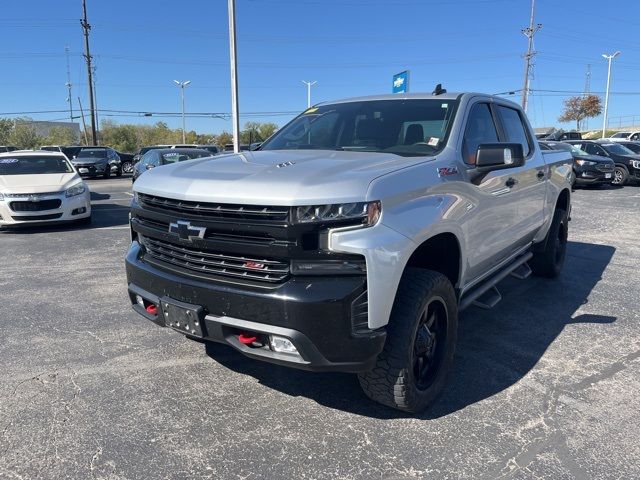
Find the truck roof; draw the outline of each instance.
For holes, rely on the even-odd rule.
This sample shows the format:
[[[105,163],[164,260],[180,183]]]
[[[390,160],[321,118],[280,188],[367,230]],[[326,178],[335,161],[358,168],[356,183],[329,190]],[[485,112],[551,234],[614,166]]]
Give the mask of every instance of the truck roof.
[[[488,94],[465,92],[450,92],[434,95],[431,93],[423,92],[419,93],[393,94],[389,94],[366,96],[349,98],[333,101],[322,102],[317,104],[318,105],[355,102],[362,101],[398,100],[417,99],[427,99],[450,100],[454,100],[458,99],[463,95],[472,95],[493,96]]]

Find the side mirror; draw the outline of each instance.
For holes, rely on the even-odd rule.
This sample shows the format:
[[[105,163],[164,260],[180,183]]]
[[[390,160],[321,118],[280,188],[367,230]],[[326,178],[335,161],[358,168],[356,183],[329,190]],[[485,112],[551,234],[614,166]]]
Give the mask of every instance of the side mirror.
[[[498,170],[518,167],[524,165],[525,159],[522,144],[516,143],[493,143],[489,144],[481,144],[478,148],[476,155],[476,171],[483,173]]]
[[[262,142],[258,142],[250,144],[249,150],[253,151],[258,149],[262,144]]]

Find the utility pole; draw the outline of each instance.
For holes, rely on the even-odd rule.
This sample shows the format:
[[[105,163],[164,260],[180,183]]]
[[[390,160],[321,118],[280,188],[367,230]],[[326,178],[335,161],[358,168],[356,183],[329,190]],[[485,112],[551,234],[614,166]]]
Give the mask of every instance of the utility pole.
[[[80,110],[83,127],[83,131],[85,140],[85,145],[88,146],[87,130],[84,113],[80,97],[78,97],[79,107]]]
[[[617,51],[610,55],[602,54],[602,57],[608,60],[608,70],[606,90],[605,101],[604,117],[603,121],[602,138],[605,138],[608,116],[608,108],[610,88],[610,84],[612,61],[613,59],[620,55],[621,51]]]
[[[65,85],[68,90],[68,95],[67,99],[69,106],[70,122],[73,122],[73,117],[72,94],[72,86],[70,74],[69,51],[69,46],[65,46],[66,61],[67,73],[67,81]]]
[[[95,141],[94,145],[100,145],[99,132],[99,122],[98,107],[97,100],[96,77],[96,73],[97,67],[92,65],[93,81],[93,92],[94,104],[95,114],[96,134]]]
[[[530,81],[531,71],[533,66],[532,59],[537,53],[533,50],[534,46],[533,39],[535,34],[542,28],[542,24],[535,24],[535,0],[532,0],[531,9],[530,22],[529,27],[523,29],[522,32],[528,39],[528,49],[525,55],[524,87],[522,91],[522,107],[525,112],[527,111],[528,99],[530,92]]]
[[[84,54],[87,65],[89,96],[90,105],[92,144],[95,145],[97,138],[95,112],[93,86],[92,57],[90,53],[89,40],[89,34],[91,27],[87,20],[86,0],[82,0],[83,10],[83,19],[81,19],[81,25],[83,29],[85,40],[85,54]]]
[[[303,79],[302,83],[306,85],[307,85],[307,108],[311,108],[311,86],[315,85],[318,81],[304,81]]]
[[[587,98],[590,94],[591,69],[591,64],[588,64],[585,76],[585,86],[583,98]],[[588,118],[586,118],[582,120],[581,130],[587,130],[588,128]]]
[[[181,88],[181,94],[182,116],[182,143],[184,144],[186,143],[185,116],[185,87],[192,82],[189,80],[181,82],[177,80],[174,80],[174,83]]]
[[[236,24],[235,15],[235,0],[228,0],[229,32],[230,56],[231,86],[232,114],[233,133],[234,153],[240,153],[240,135],[239,112],[238,89],[237,64]]]

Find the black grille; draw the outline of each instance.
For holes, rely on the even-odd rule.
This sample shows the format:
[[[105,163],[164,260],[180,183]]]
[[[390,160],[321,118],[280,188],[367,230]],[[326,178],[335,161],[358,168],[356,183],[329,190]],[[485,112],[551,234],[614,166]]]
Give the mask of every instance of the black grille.
[[[614,166],[611,164],[607,163],[605,164],[599,164],[596,166],[597,170],[604,172],[611,172],[614,170]]]
[[[61,217],[63,213],[59,213],[55,214],[30,216],[12,216],[12,219],[16,221],[40,221],[57,219]]]
[[[234,256],[177,245],[160,240],[146,237],[139,237],[148,255],[157,260],[189,270],[214,275],[244,279],[270,282],[274,283],[283,281],[289,274],[289,266],[288,262],[259,258],[251,258],[243,256]]]
[[[283,207],[226,204],[177,200],[140,193],[138,197],[140,203],[147,208],[174,212],[183,215],[192,216],[201,216],[210,219],[218,218],[235,219],[262,220],[276,222],[283,222],[287,220],[289,212],[289,207]]]
[[[239,242],[255,244],[262,244],[269,245],[276,241],[275,237],[262,232],[257,232],[250,234],[245,232],[233,233],[216,231],[215,227],[208,228],[203,238],[206,239],[227,242]],[[166,233],[169,229],[170,222],[141,216],[137,216],[136,220],[142,227],[150,228],[162,233]]]
[[[15,201],[10,203],[10,207],[12,211],[19,212],[30,212],[52,210],[60,208],[62,203],[60,199],[52,199],[48,200],[43,200],[34,202],[26,201]]]

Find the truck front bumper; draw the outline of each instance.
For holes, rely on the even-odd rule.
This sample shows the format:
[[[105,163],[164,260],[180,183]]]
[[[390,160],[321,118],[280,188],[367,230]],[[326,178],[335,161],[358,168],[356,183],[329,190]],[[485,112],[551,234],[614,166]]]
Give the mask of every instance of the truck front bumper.
[[[144,262],[138,242],[134,241],[126,257],[126,269],[130,300],[134,310],[160,326],[166,326],[160,306],[164,298],[203,308],[202,339],[227,344],[248,356],[256,359],[312,371],[331,371],[358,372],[372,369],[385,343],[386,333],[384,329],[372,330],[366,329],[367,295],[366,276],[292,276],[282,284],[268,288],[258,288],[244,285],[182,277]],[[297,354],[276,352],[270,348],[269,337],[274,335],[289,340],[297,350]],[[249,345],[242,342],[241,335],[257,336],[257,341]],[[149,313],[143,306],[151,304],[159,308],[156,314]],[[145,305],[138,304],[141,297]]]

